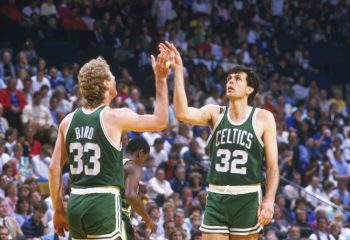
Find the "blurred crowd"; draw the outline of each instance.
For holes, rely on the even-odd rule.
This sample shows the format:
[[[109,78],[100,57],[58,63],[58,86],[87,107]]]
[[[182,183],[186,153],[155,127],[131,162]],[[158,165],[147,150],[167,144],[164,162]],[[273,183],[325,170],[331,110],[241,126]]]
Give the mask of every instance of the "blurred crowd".
[[[226,105],[225,88],[227,70],[238,64],[244,64],[255,68],[261,77],[261,87],[252,105],[272,111],[277,122],[280,175],[291,182],[281,181],[272,222],[265,229],[261,239],[350,239],[350,130],[348,110],[344,95],[344,86],[334,86],[324,81],[322,68],[312,63],[308,45],[315,43],[325,46],[350,44],[350,0],[287,0],[140,0],[136,1],[110,0],[5,0],[0,7],[0,14],[24,29],[26,36],[20,49],[5,49],[1,51],[0,72],[0,236],[9,235],[10,239],[55,239],[52,223],[52,205],[50,197],[43,189],[48,178],[48,169],[59,123],[65,115],[82,104],[77,85],[77,76],[82,62],[51,65],[37,52],[37,46],[46,41],[63,42],[78,41],[81,50],[104,56],[110,64],[117,81],[118,94],[111,107],[127,107],[140,114],[152,113],[154,108],[153,83],[149,53],[156,53],[158,43],[166,40],[174,43],[184,58],[186,87],[189,104],[196,107],[208,104]],[[202,239],[199,230],[206,200],[205,178],[210,164],[206,144],[210,129],[177,122],[170,104],[168,128],[161,132],[125,132],[122,137],[123,147],[134,137],[144,137],[151,146],[150,157],[146,160],[139,192],[152,219],[158,223],[158,232],[151,236],[157,239]],[[138,216],[133,215],[132,221],[137,239],[150,239],[149,233]],[[69,175],[67,167],[63,176],[65,202],[69,197]],[[169,98],[172,99],[173,76],[169,75]],[[284,41],[295,43],[293,46],[281,46]],[[131,64],[129,59],[136,60],[136,67]],[[133,71],[145,73],[141,77]],[[301,190],[295,184],[306,189]]]

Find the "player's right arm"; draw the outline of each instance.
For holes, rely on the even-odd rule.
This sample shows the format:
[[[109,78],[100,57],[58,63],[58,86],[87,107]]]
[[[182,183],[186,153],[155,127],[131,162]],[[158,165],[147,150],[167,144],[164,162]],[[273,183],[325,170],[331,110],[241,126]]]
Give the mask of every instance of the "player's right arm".
[[[71,114],[64,118],[60,126],[58,131],[58,135],[53,153],[52,158],[49,169],[49,179],[50,195],[52,200],[54,211],[53,222],[56,233],[60,236],[64,236],[64,230],[67,230],[68,228],[66,217],[66,213],[63,205],[62,192],[62,170],[64,165],[67,161],[68,157],[66,150],[64,139],[65,130],[67,129],[68,125],[69,119],[72,115]]]
[[[134,211],[139,215],[140,215],[145,222],[148,228],[149,227],[153,233],[157,231],[157,227],[154,224],[152,220],[149,216],[146,211],[143,203],[137,193],[137,190],[139,182],[140,181],[142,176],[142,172],[141,168],[131,161],[130,161],[124,165],[125,185],[125,196]]]
[[[189,107],[185,90],[184,77],[184,69],[182,60],[180,54],[177,50],[173,44],[167,42],[164,44],[160,44],[160,51],[170,51],[175,53],[174,62],[171,63],[171,66],[174,72],[174,111],[177,119],[183,122],[188,123],[195,125],[206,126],[212,126],[213,124],[212,113],[216,113],[221,106],[211,105],[206,105],[199,109],[193,107]]]
[[[150,114],[140,115],[126,108],[122,109],[118,109],[119,114],[115,113],[116,121],[121,131],[122,130],[129,130],[138,132],[151,131],[159,131],[165,129],[167,125],[168,117],[168,106],[169,108],[168,93],[167,81],[166,79],[169,73],[169,68],[166,67],[166,62],[170,60],[170,55],[165,53],[161,53],[157,56],[157,60],[152,54],[151,58],[152,62],[152,66],[154,73],[156,81],[156,99],[154,113]]]

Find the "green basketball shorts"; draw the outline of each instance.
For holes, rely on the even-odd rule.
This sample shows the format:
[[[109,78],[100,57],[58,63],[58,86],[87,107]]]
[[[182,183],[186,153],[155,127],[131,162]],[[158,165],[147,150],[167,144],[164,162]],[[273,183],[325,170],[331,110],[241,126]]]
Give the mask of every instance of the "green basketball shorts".
[[[207,197],[207,201],[205,209],[204,218],[200,230],[207,233],[219,233],[235,235],[248,235],[258,233],[262,230],[262,226],[258,225],[257,218],[258,209],[262,199],[261,189],[260,185],[238,186],[225,186],[209,185],[209,189]]]
[[[106,188],[100,187],[98,188],[93,188],[81,189],[73,188],[68,202],[67,215],[69,231],[73,239],[115,239],[119,237],[125,240],[123,223],[121,217],[121,204],[119,190],[118,188]]]

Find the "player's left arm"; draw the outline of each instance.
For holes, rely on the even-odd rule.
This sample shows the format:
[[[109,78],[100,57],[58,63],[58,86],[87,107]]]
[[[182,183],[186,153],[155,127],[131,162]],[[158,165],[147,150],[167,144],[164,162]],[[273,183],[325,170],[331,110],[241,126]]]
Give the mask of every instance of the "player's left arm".
[[[143,203],[138,194],[137,195],[137,190],[140,179],[141,181],[142,173],[142,169],[134,163],[130,161],[125,165],[124,166],[124,174],[126,175],[125,182],[125,196],[131,206],[131,207],[136,213],[142,217],[142,218],[146,223],[147,227],[151,228],[152,232],[156,232],[156,228],[153,223],[153,222],[150,217],[147,213]]]
[[[277,142],[276,125],[274,117],[272,113],[268,111],[264,110],[260,110],[258,119],[261,120],[262,124],[263,133],[262,138],[264,145],[265,156],[266,162],[266,191],[264,199],[259,209],[258,216],[258,220],[261,225],[265,225],[269,223],[273,217],[275,196],[276,194],[279,182],[278,154]]]

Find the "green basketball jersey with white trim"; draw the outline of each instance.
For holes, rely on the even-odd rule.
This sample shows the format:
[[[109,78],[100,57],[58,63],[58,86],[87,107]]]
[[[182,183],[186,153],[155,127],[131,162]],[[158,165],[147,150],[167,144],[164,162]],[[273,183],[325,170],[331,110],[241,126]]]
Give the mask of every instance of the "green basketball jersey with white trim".
[[[208,145],[211,162],[211,166],[207,177],[207,181],[209,184],[220,185],[232,185],[230,186],[256,184],[262,182],[263,178],[262,173],[262,163],[264,155],[263,143],[260,138],[256,134],[254,127],[256,108],[250,107],[246,118],[240,123],[234,123],[230,118],[227,106],[221,115],[208,140]]]
[[[72,187],[81,188],[91,187],[112,186],[124,187],[123,170],[123,155],[121,149],[114,145],[106,134],[107,133],[104,129],[102,121],[102,114],[105,109],[107,109],[105,105],[96,108],[92,113],[84,113],[83,108],[78,108],[74,113],[65,138],[66,148],[69,158],[71,182]]]

